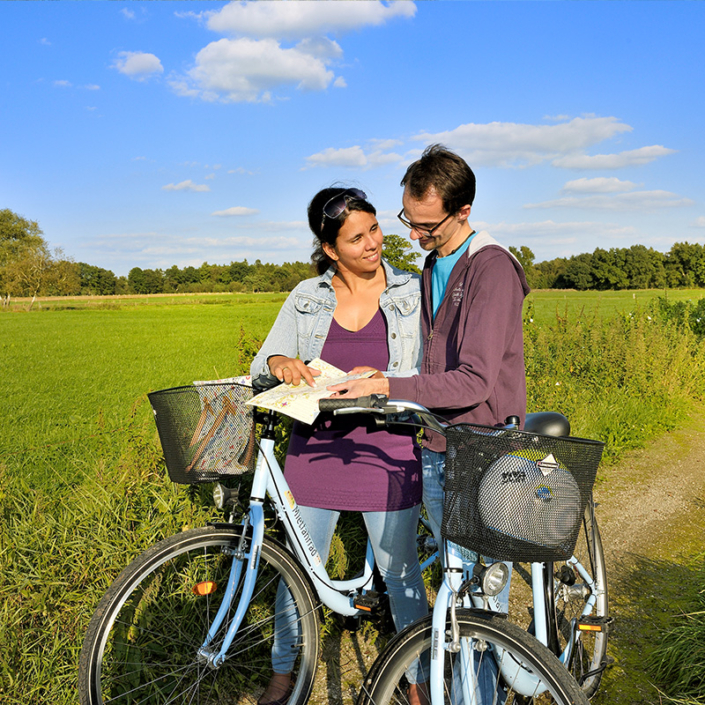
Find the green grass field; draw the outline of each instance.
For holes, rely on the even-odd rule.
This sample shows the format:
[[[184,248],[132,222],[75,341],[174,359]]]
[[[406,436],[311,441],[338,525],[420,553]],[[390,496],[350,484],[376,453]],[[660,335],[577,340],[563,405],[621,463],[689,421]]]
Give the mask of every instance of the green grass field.
[[[158,539],[216,517],[205,485],[194,495],[168,482],[146,395],[149,391],[247,372],[251,356],[273,323],[285,295],[200,294],[191,296],[162,296],[38,301],[16,301],[0,310],[0,629],[0,703],[65,705],[76,701],[76,665],[87,623],[106,587],[130,560]],[[672,310],[665,315],[643,313],[650,299],[662,292],[625,292],[594,294],[552,291],[531,293],[525,330],[530,410],[549,409],[564,411],[574,422],[574,433],[607,440],[610,459],[680,423],[693,400],[705,397],[705,351],[701,338]],[[671,300],[701,299],[702,291],[678,291],[667,294]],[[634,312],[633,316],[614,316],[617,311]]]
[[[14,301],[10,310],[0,310],[0,395],[4,412],[0,418],[0,462],[35,484],[52,486],[56,482],[74,482],[99,455],[120,453],[119,433],[127,426],[136,403],[138,420],[149,421],[145,394],[153,390],[247,372],[247,364],[240,351],[242,333],[251,341],[263,341],[286,295],[282,294],[196,294],[134,297],[57,298],[37,301],[29,312],[29,301]],[[591,318],[594,311],[603,317],[644,306],[663,291],[585,293],[570,291],[537,291],[529,295],[537,325],[546,325],[567,314],[572,321],[581,314]],[[670,300],[700,299],[705,290],[676,290],[667,292]]]

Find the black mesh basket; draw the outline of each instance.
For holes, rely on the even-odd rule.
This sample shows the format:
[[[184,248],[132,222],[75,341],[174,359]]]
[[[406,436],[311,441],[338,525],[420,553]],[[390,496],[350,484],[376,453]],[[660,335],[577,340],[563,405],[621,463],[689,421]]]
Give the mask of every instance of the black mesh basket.
[[[570,437],[559,438],[518,431],[458,423],[447,430],[445,493],[442,533],[445,538],[473,551],[499,560],[531,562],[567,560],[574,550],[586,505],[589,500],[604,446],[601,442]]]
[[[214,481],[224,476],[238,475],[254,470],[256,457],[254,427],[252,408],[245,403],[253,396],[252,387],[237,384],[215,383],[180,387],[154,392],[148,395],[153,411],[170,478],[174,483],[189,484]]]

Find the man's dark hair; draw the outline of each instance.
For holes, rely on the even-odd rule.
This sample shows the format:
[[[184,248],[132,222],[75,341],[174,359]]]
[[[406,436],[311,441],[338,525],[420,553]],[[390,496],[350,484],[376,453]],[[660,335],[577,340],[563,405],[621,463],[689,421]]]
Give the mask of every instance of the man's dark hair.
[[[420,158],[409,166],[401,182],[411,197],[416,200],[423,200],[431,189],[435,190],[442,200],[445,211],[450,214],[456,213],[465,205],[473,205],[476,185],[475,175],[464,159],[440,144],[435,144],[427,147]]]

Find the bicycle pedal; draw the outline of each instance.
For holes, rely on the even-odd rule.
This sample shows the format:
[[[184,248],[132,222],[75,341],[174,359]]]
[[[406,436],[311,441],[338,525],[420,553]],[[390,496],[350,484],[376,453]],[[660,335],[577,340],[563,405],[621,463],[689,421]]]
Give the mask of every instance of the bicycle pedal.
[[[614,620],[613,617],[586,616],[577,621],[577,631],[594,632],[607,632]]]
[[[385,612],[388,604],[388,596],[385,594],[381,594],[375,591],[370,591],[357,596],[353,600],[353,606],[364,614],[360,616],[370,615],[368,616],[377,616]]]

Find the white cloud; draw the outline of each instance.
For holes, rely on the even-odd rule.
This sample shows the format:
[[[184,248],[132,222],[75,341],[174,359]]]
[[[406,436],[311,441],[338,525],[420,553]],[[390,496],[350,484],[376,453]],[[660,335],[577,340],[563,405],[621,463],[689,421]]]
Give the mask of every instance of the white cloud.
[[[47,38],[43,38],[39,40],[39,43],[46,46],[51,46],[51,43]]]
[[[133,11],[126,8],[122,8],[120,11],[121,13],[126,19],[133,20],[135,19],[135,14]]]
[[[386,4],[381,2],[365,0],[341,0],[334,2],[322,2],[307,0],[299,0],[295,2],[232,2],[216,12],[204,13],[207,19],[207,25],[212,31],[263,38],[286,38],[293,39],[353,30],[368,26],[379,26],[397,18],[414,18],[417,9],[413,2],[394,2]]]
[[[347,87],[347,83],[345,79],[341,76],[340,76],[335,79],[335,80],[333,84],[334,87],[339,88],[345,88]]]
[[[552,164],[558,167],[572,169],[616,169],[634,166],[640,166],[651,162],[660,157],[672,154],[677,151],[658,145],[654,145],[615,154],[604,154],[591,156],[584,154],[571,154],[555,159]]]
[[[211,173],[211,174],[204,176],[204,179],[207,180],[211,180],[215,179],[215,173]]]
[[[66,80],[54,80],[53,85],[58,87],[65,88],[72,87],[72,85],[70,81]]]
[[[100,86],[96,84],[87,84],[82,87],[86,90],[95,91],[100,90]]]
[[[181,191],[204,192],[210,191],[210,187],[204,184],[200,185],[194,183],[190,180],[186,180],[176,184],[168,184],[162,187],[163,190],[170,191]]]
[[[692,225],[692,227],[703,228],[705,228],[705,216],[700,216]]]
[[[623,133],[632,131],[632,127],[613,117],[588,116],[553,125],[537,125],[495,122],[486,124],[467,123],[452,130],[435,133],[424,132],[414,137],[414,141],[422,141],[429,144],[439,142],[459,152],[471,165],[504,166],[522,166],[533,165],[581,150]]]
[[[400,155],[392,152],[386,152],[382,149],[374,147],[365,151],[360,145],[346,148],[328,148],[318,153],[306,157],[307,168],[316,167],[338,167],[360,169],[366,169],[391,163],[398,163],[404,158]]]
[[[584,178],[570,181],[565,184],[562,190],[565,192],[578,193],[614,193],[630,191],[639,185],[629,181],[621,180],[615,177],[599,177],[590,179]]]
[[[222,100],[226,102],[267,102],[271,100],[271,91],[281,86],[294,86],[301,90],[324,90],[334,81],[334,73],[327,68],[328,59],[315,56],[298,48],[284,48],[274,39],[259,40],[243,39],[221,39],[208,45],[197,54],[195,65],[184,78],[176,77],[171,80],[172,87],[178,94],[202,98],[209,101]]]
[[[243,167],[236,167],[238,168],[228,170],[227,174],[235,174],[254,175],[254,173],[256,172],[247,170]]]
[[[256,209],[248,208],[246,207],[239,206],[235,207],[232,207],[228,209],[213,212],[212,215],[215,216],[229,217],[234,216],[245,216],[254,215],[260,212]]]
[[[164,70],[160,60],[156,55],[150,53],[122,51],[118,56],[112,66],[125,75],[136,80],[144,80],[156,74],[161,74]]]
[[[648,211],[663,208],[669,208],[689,206],[694,205],[691,200],[663,190],[653,190],[651,191],[638,191],[613,195],[598,194],[584,197],[571,196],[535,204],[528,204],[523,207],[529,209],[548,208],[569,208],[592,209],[619,211]]]

